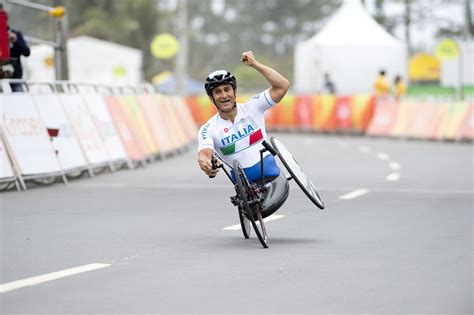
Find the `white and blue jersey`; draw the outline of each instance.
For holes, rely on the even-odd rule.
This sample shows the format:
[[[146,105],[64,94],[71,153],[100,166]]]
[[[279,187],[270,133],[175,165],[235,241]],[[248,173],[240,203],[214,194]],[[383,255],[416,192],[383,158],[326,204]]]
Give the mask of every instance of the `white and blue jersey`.
[[[199,130],[198,139],[199,142],[198,151],[207,148],[212,149],[220,155],[229,165],[233,165],[233,160],[238,160],[250,181],[254,181],[261,178],[260,161],[260,154],[259,150],[263,148],[262,141],[266,139],[265,121],[264,112],[276,104],[271,98],[269,94],[269,90],[266,90],[252,97],[244,103],[236,105],[237,113],[234,122],[224,119],[217,113],[206,122]],[[280,171],[273,156],[268,152],[264,152],[264,176],[278,176]]]

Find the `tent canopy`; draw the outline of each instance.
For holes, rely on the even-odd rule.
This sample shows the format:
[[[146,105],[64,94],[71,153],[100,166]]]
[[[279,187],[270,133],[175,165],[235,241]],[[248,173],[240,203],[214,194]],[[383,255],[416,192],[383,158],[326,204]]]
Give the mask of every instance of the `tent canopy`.
[[[73,81],[80,82],[107,84],[128,84],[135,85],[141,83],[142,54],[141,50],[98,39],[87,36],[80,36],[78,37],[69,39],[67,43],[68,55],[69,79]],[[31,55],[27,58],[22,59],[25,65],[25,79],[36,81],[50,81],[54,80],[54,52],[52,47],[45,45],[36,45],[31,47]]]
[[[335,84],[338,94],[366,93],[371,92],[373,83],[378,72],[382,69],[386,70],[389,76],[401,75],[406,78],[406,52],[405,45],[382,28],[370,15],[358,0],[346,0],[337,12],[331,17],[329,21],[318,33],[308,40],[297,44],[295,52],[295,89],[297,93],[316,93],[322,91],[324,74],[328,73]]]
[[[398,46],[400,42],[375,21],[361,4],[359,0],[345,1],[342,6],[320,32],[319,32],[310,39],[310,42],[317,45],[372,45],[375,43],[386,46]]]

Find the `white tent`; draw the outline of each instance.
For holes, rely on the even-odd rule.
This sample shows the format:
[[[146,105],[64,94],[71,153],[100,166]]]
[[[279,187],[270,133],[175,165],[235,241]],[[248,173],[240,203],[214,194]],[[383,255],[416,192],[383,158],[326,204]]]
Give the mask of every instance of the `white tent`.
[[[316,93],[322,91],[324,74],[328,73],[335,85],[338,94],[348,94],[372,92],[374,82],[379,70],[384,69],[387,73],[387,78],[391,81],[397,73],[406,78],[407,61],[405,44],[393,37],[374,20],[358,0],[346,0],[338,11],[334,14],[326,25],[314,36],[308,40],[298,43],[296,47],[294,64],[295,76],[294,88],[296,93]]]
[[[135,85],[141,83],[142,54],[141,50],[86,36],[82,36],[70,39],[67,44],[68,54],[69,78],[71,81],[117,85]],[[55,79],[53,62],[54,58],[53,48],[45,45],[36,45],[31,47],[31,55],[27,58],[22,59],[24,64],[25,72],[24,79],[36,81],[51,81]]]

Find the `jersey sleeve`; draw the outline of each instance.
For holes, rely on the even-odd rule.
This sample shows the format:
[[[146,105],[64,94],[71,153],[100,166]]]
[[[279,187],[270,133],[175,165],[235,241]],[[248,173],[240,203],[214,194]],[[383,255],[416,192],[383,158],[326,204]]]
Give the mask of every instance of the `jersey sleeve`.
[[[268,89],[258,94],[257,94],[251,97],[245,104],[245,106],[249,106],[253,108],[257,108],[262,113],[276,105],[276,102],[271,98],[269,93],[269,89]]]
[[[198,135],[198,152],[203,149],[207,148],[214,149],[214,144],[213,139],[211,135],[211,124],[212,123],[208,122],[202,126],[199,130]]]

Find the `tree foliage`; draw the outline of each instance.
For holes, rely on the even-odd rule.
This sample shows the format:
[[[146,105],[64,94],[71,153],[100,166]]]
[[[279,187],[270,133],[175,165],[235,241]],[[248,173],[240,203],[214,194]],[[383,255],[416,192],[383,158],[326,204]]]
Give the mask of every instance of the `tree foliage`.
[[[265,84],[255,72],[241,66],[240,53],[247,50],[253,50],[257,58],[267,64],[272,65],[291,80],[293,72],[293,54],[296,43],[314,35],[339,6],[343,0],[187,0],[188,22],[188,72],[191,77],[202,79],[212,70],[223,68],[235,72],[239,79],[240,89],[254,89]],[[174,69],[174,60],[157,60],[151,56],[149,46],[155,35],[165,32],[171,33],[177,36],[177,18],[173,5],[164,6],[178,0],[34,0],[34,2],[49,5],[64,5],[67,11],[69,24],[70,36],[87,35],[141,49],[144,57],[143,73],[145,79],[150,79],[161,71]],[[388,2],[411,3],[412,21],[422,21],[434,18],[429,7],[432,2],[419,0],[372,0],[375,7],[374,17],[390,32],[404,21],[403,13],[397,16],[387,16],[385,6]],[[52,20],[45,14],[17,7],[11,14],[13,22],[26,34],[51,40]],[[462,31],[462,25],[446,25],[439,27],[441,35],[459,36]],[[462,2],[469,0],[434,0],[439,5],[453,1]],[[368,4],[369,0],[362,2]]]

